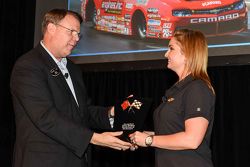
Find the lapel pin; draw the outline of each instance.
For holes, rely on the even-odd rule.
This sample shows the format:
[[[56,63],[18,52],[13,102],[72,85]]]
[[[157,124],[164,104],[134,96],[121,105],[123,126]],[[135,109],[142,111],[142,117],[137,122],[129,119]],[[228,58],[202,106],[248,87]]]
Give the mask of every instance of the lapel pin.
[[[59,75],[60,73],[59,69],[57,68],[52,68],[50,71],[51,75],[54,76],[54,77]]]

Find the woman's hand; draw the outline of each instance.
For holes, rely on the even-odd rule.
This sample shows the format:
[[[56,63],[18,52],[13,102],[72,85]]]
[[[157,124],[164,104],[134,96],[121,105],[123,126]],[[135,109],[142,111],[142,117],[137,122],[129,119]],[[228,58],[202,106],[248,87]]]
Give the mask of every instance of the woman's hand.
[[[147,147],[145,143],[145,139],[149,136],[149,134],[142,132],[137,131],[129,135],[132,145],[133,144],[143,147]]]

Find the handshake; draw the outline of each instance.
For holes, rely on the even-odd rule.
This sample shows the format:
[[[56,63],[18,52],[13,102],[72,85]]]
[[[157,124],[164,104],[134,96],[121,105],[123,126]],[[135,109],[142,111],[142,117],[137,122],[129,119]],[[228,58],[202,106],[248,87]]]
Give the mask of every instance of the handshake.
[[[121,131],[117,131],[119,132],[105,132],[100,134],[96,133],[95,132],[91,140],[91,143],[97,145],[101,146],[106,147],[112,148],[118,150],[122,150],[124,151],[129,149],[132,151],[134,151],[139,148],[137,147],[139,146],[143,147],[147,147],[151,145],[153,141],[153,138],[154,132],[150,132],[146,131],[142,132],[137,131],[129,135],[130,139],[130,142],[121,140],[120,138],[123,132]]]

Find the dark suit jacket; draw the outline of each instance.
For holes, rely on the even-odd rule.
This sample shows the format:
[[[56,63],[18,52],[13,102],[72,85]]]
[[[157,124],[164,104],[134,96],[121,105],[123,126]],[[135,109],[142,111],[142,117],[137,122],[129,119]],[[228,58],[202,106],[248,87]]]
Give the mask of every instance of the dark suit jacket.
[[[86,151],[93,133],[92,128],[110,128],[107,112],[107,108],[94,106],[90,106],[90,104],[82,78],[82,71],[68,59],[67,67],[71,77],[79,105],[78,107],[63,75],[55,62],[40,44],[38,46],[20,58],[14,66],[11,78],[11,89],[13,100],[16,124],[16,139],[13,163],[13,167],[75,167],[86,166],[87,158]]]

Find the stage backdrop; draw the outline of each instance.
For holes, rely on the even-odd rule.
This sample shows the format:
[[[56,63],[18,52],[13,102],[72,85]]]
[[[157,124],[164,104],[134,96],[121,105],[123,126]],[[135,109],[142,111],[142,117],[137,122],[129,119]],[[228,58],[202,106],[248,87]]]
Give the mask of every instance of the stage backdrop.
[[[247,64],[250,60],[248,53],[250,49],[249,11],[249,1],[239,0],[200,1],[139,0],[74,0],[44,0],[42,1],[36,1],[35,41],[35,46],[39,41],[41,36],[40,27],[42,18],[45,12],[53,8],[66,8],[79,12],[84,20],[81,26],[81,31],[82,37],[71,55],[71,59],[76,63],[81,65],[82,68],[94,70],[113,70],[149,69],[164,68],[160,61],[164,59],[164,54],[168,48],[168,43],[173,34],[176,29],[188,28],[202,31],[206,35],[209,46],[209,65],[222,65]],[[102,64],[100,69],[99,63]]]
[[[249,110],[250,88],[250,65],[242,66],[217,66],[209,68],[209,74],[211,77],[217,94],[215,119],[211,146],[213,151],[213,156],[215,167],[235,167],[250,166],[249,152],[250,144],[250,131],[249,120],[250,114]],[[31,0],[24,0],[13,3],[10,1],[1,1],[0,10],[0,43],[1,57],[0,61],[1,85],[0,96],[1,94],[0,107],[0,166],[7,167],[11,167],[12,154],[15,137],[15,129],[13,109],[9,89],[9,78],[14,63],[16,59],[33,47],[35,15],[35,1]],[[154,101],[151,112],[160,102],[165,90],[175,81],[175,77],[173,73],[164,69],[158,69],[156,70],[115,71],[99,72],[83,71],[83,76],[87,86],[89,94],[93,100],[93,104],[108,105],[113,104],[114,100],[126,96],[132,92],[134,92],[141,96],[152,97]],[[93,162],[92,166],[96,167],[125,166],[138,167],[153,166],[153,149],[141,149],[129,155],[127,152],[116,152],[108,149],[93,147]],[[147,119],[147,124],[145,128],[152,129],[152,123],[150,114]],[[164,66],[165,61],[161,62]],[[38,5],[37,10],[40,10]]]

